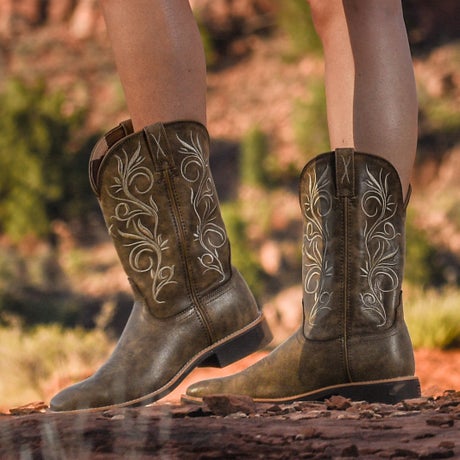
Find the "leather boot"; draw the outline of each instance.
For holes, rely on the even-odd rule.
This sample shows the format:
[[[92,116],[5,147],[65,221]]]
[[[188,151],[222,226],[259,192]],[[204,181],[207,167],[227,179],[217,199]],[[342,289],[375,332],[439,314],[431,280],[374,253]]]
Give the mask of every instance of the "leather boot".
[[[303,325],[299,330],[267,356],[242,372],[229,377],[199,382],[189,387],[184,397],[185,401],[199,401],[203,396],[213,394],[243,394],[251,396],[256,402],[291,402],[297,400],[320,400],[335,395],[373,402],[394,403],[402,399],[418,397],[420,393],[419,381],[414,375],[414,360],[412,346],[404,320],[401,290],[403,276],[405,205],[398,175],[390,163],[376,156],[355,152],[351,149],[339,149],[317,157],[308,163],[302,172],[300,188],[300,203],[303,216]]]
[[[265,321],[243,278],[230,263],[230,248],[208,162],[210,141],[205,127],[195,122],[156,123],[134,134],[131,122],[124,122],[101,139],[93,150],[90,162],[90,183],[99,200],[106,223],[119,257],[131,283],[135,298],[132,312],[114,351],[108,360],[93,376],[60,392],[50,402],[53,411],[67,411],[151,403],[172,391],[194,367],[207,365],[222,367],[245,356],[268,343],[272,338]]]

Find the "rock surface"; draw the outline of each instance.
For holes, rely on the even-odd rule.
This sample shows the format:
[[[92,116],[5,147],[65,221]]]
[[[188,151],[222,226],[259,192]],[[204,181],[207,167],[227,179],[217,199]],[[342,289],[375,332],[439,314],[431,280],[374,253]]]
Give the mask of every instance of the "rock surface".
[[[0,459],[25,458],[137,458],[200,459],[223,458],[264,458],[276,459],[299,458],[325,459],[334,458],[413,458],[417,459],[460,458],[460,392],[451,391],[438,398],[420,398],[390,405],[351,401],[337,397],[321,402],[299,402],[291,404],[255,404],[251,413],[233,412],[231,401],[235,402],[234,396],[221,394],[216,415],[208,405],[171,405],[159,404],[144,408],[120,409],[82,414],[59,414],[47,412],[38,403],[36,413],[30,413],[31,406],[24,409],[25,415],[5,415],[0,418]],[[230,408],[227,416],[222,407]]]

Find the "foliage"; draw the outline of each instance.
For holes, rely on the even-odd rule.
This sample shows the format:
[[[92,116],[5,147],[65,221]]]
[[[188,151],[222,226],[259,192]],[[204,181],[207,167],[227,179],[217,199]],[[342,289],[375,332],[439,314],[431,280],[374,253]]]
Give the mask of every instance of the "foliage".
[[[91,327],[101,307],[103,300],[90,297],[84,294],[73,291],[69,281],[78,277],[78,273],[69,269],[68,263],[61,264],[62,259],[69,260],[72,254],[69,249],[64,259],[50,243],[36,240],[32,242],[29,238],[19,246],[8,245],[4,243],[0,246],[0,325],[10,324],[12,318],[27,326],[50,323],[58,323],[66,327],[72,327],[79,325],[86,327]],[[81,267],[80,270],[97,270],[88,263],[85,267]],[[87,249],[89,259],[91,251]]]
[[[203,46],[205,57],[207,67],[209,68],[213,67],[216,63],[218,58],[218,54],[211,35],[209,31],[206,26],[202,22],[198,13],[195,13],[195,17],[197,22],[201,38]]]
[[[459,200],[455,199],[450,204],[450,205],[447,210],[446,216],[451,224],[455,227],[456,231],[460,232],[460,211]]]
[[[70,329],[64,330],[54,324],[53,326],[40,326],[31,330],[24,330],[19,327],[0,328],[0,371],[2,375],[0,382],[0,393],[2,397],[2,405],[5,410],[15,405],[24,404],[34,400],[48,400],[52,394],[62,385],[62,380],[67,383],[83,378],[93,372],[95,368],[103,362],[112,347],[112,343],[102,331],[97,329],[89,332],[78,329]],[[4,407],[5,403],[11,406]]]
[[[422,122],[425,131],[440,132],[448,134],[454,134],[458,137],[460,130],[460,113],[458,109],[458,101],[448,92],[440,96],[433,97],[429,94],[422,83],[418,84],[418,96]]]
[[[445,349],[451,347],[460,345],[460,309],[458,308],[460,304],[460,293],[459,289],[449,288],[442,290],[414,288],[409,286],[406,293],[405,315],[412,341],[415,347],[434,348],[440,348]]]
[[[253,251],[251,251],[250,243],[247,236],[247,224],[242,216],[240,203],[236,201],[222,204],[221,209],[227,232],[231,245],[232,264],[239,269],[255,296],[262,294],[263,286],[261,280],[262,270]]]
[[[294,131],[297,144],[307,160],[329,149],[329,139],[327,123],[326,101],[324,84],[322,80],[313,80],[309,82],[308,91],[309,96],[306,101],[302,100],[297,100],[294,107],[293,116]]]
[[[50,221],[68,211],[72,214],[75,205],[82,197],[82,192],[76,192],[75,183],[80,183],[83,169],[76,159],[68,150],[71,134],[81,123],[83,112],[69,114],[65,112],[63,93],[49,93],[42,81],[29,86],[19,80],[13,79],[7,82],[5,91],[0,95],[0,149],[3,153],[0,157],[0,231],[7,234],[16,241],[27,235],[45,236],[50,232]],[[66,208],[60,206],[68,200]]]
[[[246,185],[263,187],[267,184],[268,180],[265,166],[265,162],[269,154],[268,140],[266,134],[258,127],[256,126],[247,132],[242,141],[240,162],[239,169],[239,175],[241,183]]]
[[[308,53],[319,54],[322,52],[322,45],[314,29],[308,4],[306,0],[285,0],[276,2],[276,18],[279,28],[286,34],[290,41],[290,53],[289,58],[296,59],[301,57]]]
[[[435,284],[441,284],[440,273],[436,266],[436,249],[429,240],[428,235],[417,227],[414,213],[409,209],[407,214],[406,223],[406,255],[405,278],[410,284],[426,287]]]
[[[27,252],[23,253],[16,248],[2,244],[0,254],[0,322],[4,321],[5,315],[13,314],[17,317],[21,317],[28,324],[37,322],[62,321],[68,324],[76,312],[71,313],[75,308],[74,302],[69,301],[69,296],[63,296],[64,284],[61,279],[62,275],[57,264],[56,256],[49,246],[36,242],[36,248],[29,247]]]

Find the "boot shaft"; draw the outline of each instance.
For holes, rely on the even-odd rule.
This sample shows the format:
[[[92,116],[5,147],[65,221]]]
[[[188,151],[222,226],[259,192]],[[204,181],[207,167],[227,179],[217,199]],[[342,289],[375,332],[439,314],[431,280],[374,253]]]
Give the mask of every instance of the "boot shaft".
[[[157,123],[133,134],[131,123],[125,122],[110,132],[96,145],[90,160],[90,179],[92,187],[98,197],[104,218],[118,254],[135,292],[145,300],[154,316],[163,318],[172,316],[184,311],[213,289],[229,280],[231,275],[230,250],[224,224],[220,215],[218,199],[209,167],[209,138],[205,127],[193,122]]]
[[[320,340],[341,339],[345,342],[353,336],[364,337],[382,333],[393,326],[401,299],[401,285],[403,276],[405,208],[399,177],[393,166],[383,159],[372,155],[355,152],[351,149],[337,149],[336,151],[320,155],[308,163],[302,172],[300,190],[300,202],[304,219],[303,244],[303,273],[304,333],[307,338]]]

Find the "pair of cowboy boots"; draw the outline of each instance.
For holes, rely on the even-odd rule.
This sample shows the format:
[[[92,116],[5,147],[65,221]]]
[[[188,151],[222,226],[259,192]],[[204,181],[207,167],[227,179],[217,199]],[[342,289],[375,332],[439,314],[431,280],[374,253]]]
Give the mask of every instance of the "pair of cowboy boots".
[[[57,411],[84,410],[151,403],[169,394],[195,366],[224,366],[266,345],[272,339],[266,323],[241,275],[231,266],[229,245],[208,163],[209,137],[203,125],[192,122],[156,123],[135,134],[129,121],[107,133],[94,148],[90,162],[90,181],[100,203],[108,229],[133,289],[135,301],[129,320],[111,357],[93,376],[62,391],[51,400],[51,409]],[[316,400],[338,394],[356,399],[391,403],[420,395],[418,378],[414,377],[414,362],[411,342],[404,322],[401,295],[404,253],[404,224],[406,207],[397,172],[389,163],[379,157],[355,152],[351,149],[339,149],[319,156],[307,164],[301,175],[300,202],[304,221],[303,242],[303,325],[297,332],[265,358],[243,372],[229,377],[196,383],[187,390],[184,400],[199,401],[206,395],[220,393],[249,395],[256,401]]]

